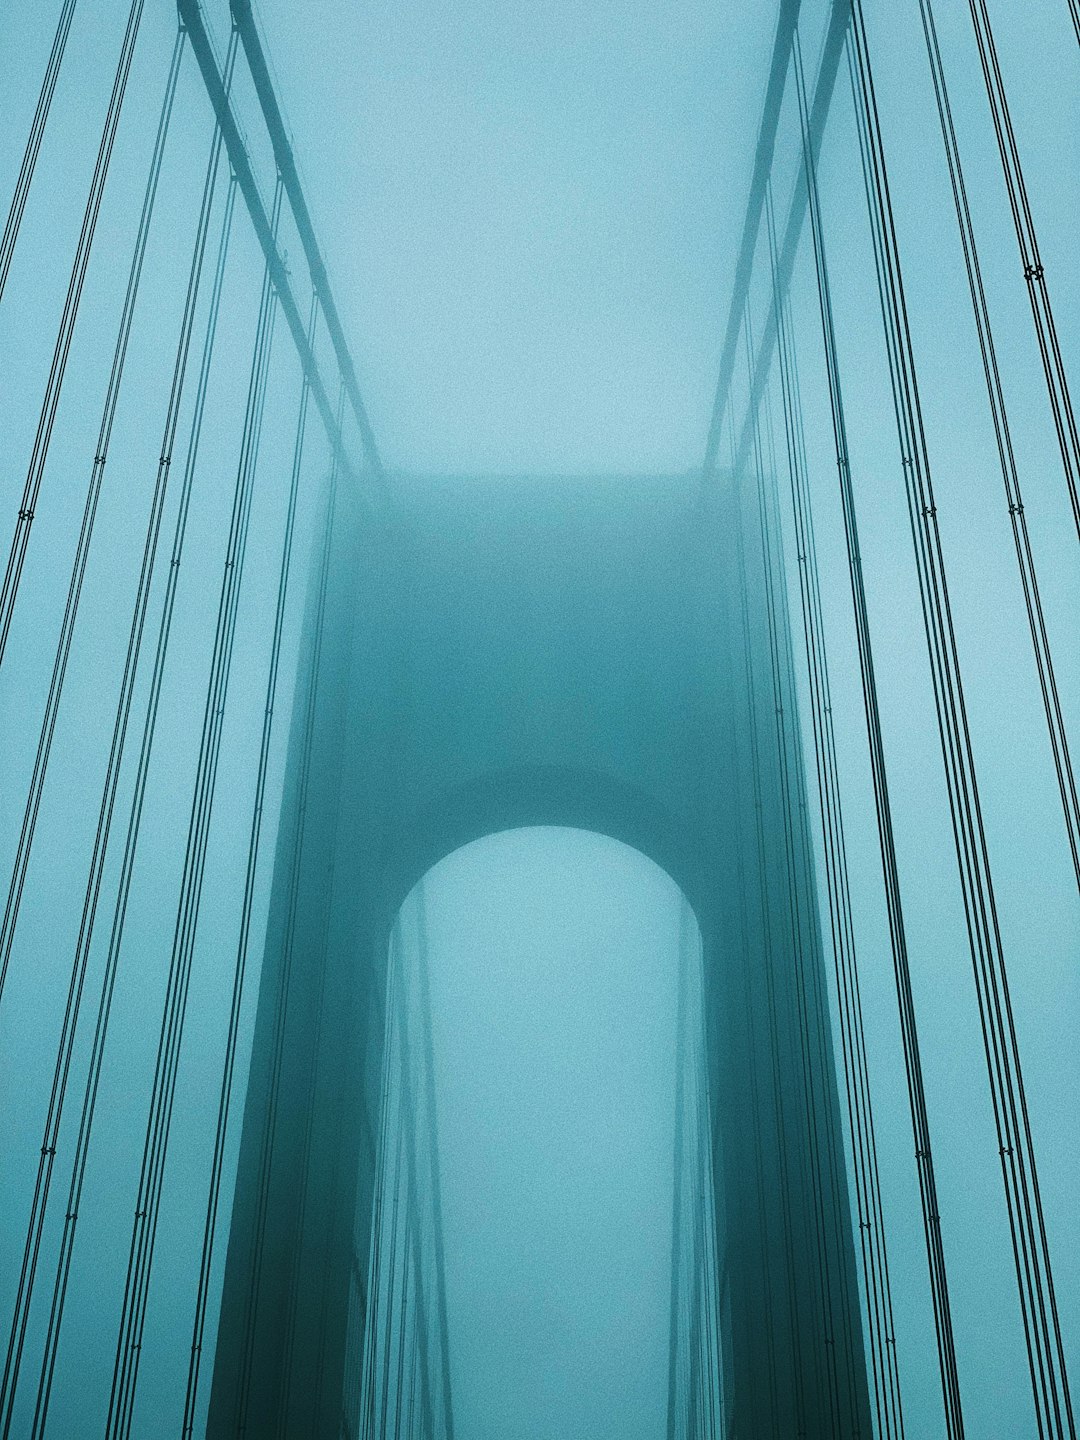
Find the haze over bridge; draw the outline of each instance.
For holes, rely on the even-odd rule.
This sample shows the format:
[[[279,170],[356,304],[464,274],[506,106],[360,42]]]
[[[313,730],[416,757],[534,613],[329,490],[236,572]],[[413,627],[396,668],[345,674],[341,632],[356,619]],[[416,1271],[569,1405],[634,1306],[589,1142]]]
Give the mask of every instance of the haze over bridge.
[[[4,1435],[45,1434],[56,1384],[101,1405],[88,1433],[155,1434],[162,1399],[147,1400],[147,1319],[169,1303],[159,1266],[190,1277],[190,1332],[167,1388],[183,1435],[453,1435],[451,1343],[441,1226],[435,1073],[423,934],[404,960],[401,917],[432,867],[470,841],[519,826],[567,826],[612,836],[654,860],[681,888],[701,941],[683,936],[673,1223],[668,1435],[901,1436],[905,1372],[889,1260],[889,1216],[916,1239],[940,1433],[960,1437],[979,1370],[955,1319],[949,1273],[960,1264],[970,1325],[972,1283],[960,1240],[971,1215],[992,1213],[1010,1285],[1011,1399],[1037,1436],[1075,1436],[1063,1319],[1078,1303],[1054,1278],[1068,1248],[1068,1166],[1044,1152],[1012,989],[1032,950],[1016,885],[1041,884],[1074,950],[1080,821],[1070,744],[1077,691],[1069,590],[1056,578],[1063,518],[1080,537],[1080,451],[1066,363],[1075,343],[1057,319],[989,9],[972,0],[964,75],[982,85],[1001,207],[993,229],[969,199],[970,171],[930,0],[917,3],[960,287],[951,297],[976,339],[966,356],[996,470],[980,474],[979,510],[947,534],[922,369],[889,170],[901,141],[883,128],[874,79],[886,20],[838,0],[805,17],[795,0],[780,3],[702,466],[670,476],[423,477],[394,470],[375,437],[257,25],[246,0],[219,12],[182,0],[147,168],[132,192],[122,274],[90,267],[145,7],[127,13],[67,288],[54,302],[17,289],[20,236],[75,11],[65,0],[0,248],[1,303],[54,319],[0,599],[0,680],[12,686],[16,762],[0,971],[27,1096],[12,1124],[10,1321],[0,1411]],[[922,668],[911,692],[944,841],[935,889],[951,895],[972,977],[964,1038],[982,1085],[976,1132],[987,1163],[966,1199],[953,1173],[943,1206],[926,1011],[943,1006],[908,819],[895,813],[913,748],[881,697],[897,694],[880,654],[895,656],[869,562],[902,544],[910,575],[892,616]],[[1020,786],[975,732],[960,590],[973,568],[1000,588],[1002,649],[1024,656],[1017,699],[1034,759]],[[884,1028],[862,1005],[868,960],[889,979],[893,1069],[909,1151],[903,1205],[882,1184],[874,1045]],[[63,431],[73,339],[88,329],[100,340],[100,422],[77,503],[57,491],[50,448],[77,455],[85,422]],[[213,128],[210,152],[175,177],[191,248],[149,265],[180,123],[181,66]],[[165,352],[160,416],[118,422],[132,345]],[[97,555],[127,576],[99,664],[81,645]],[[842,160],[865,205],[862,277],[818,175]],[[1027,825],[1048,837],[1023,863],[983,794],[1027,789]],[[131,469],[152,461],[152,489],[109,506],[122,438]],[[100,1225],[122,1212],[116,1255],[88,1257],[86,1177]],[[111,1009],[126,983],[153,1020],[118,1044]],[[123,958],[171,928],[157,988]],[[871,421],[855,404],[870,333],[882,388]],[[170,339],[140,342],[140,323],[173,282]],[[138,867],[142,832],[177,837],[175,864]],[[824,474],[831,498],[832,579],[816,557]],[[98,1099],[103,1073],[122,1099],[106,1151]],[[197,940],[213,926],[216,961],[217,992],[201,982]],[[232,870],[213,860],[211,822],[236,830]],[[999,241],[1006,218],[1011,295],[978,225]],[[195,1228],[169,1198],[198,1174]],[[243,246],[262,289],[243,291],[229,266]],[[100,1328],[68,1290],[109,1294]],[[204,474],[217,485],[203,526],[191,501]],[[70,669],[87,723],[66,728]],[[214,800],[232,769],[248,777],[240,799]],[[284,501],[272,516],[257,507],[270,475]],[[1044,447],[1025,457],[1035,395]],[[293,400],[271,365],[289,353]],[[865,939],[872,867],[878,929]],[[37,836],[65,828],[60,860]]]

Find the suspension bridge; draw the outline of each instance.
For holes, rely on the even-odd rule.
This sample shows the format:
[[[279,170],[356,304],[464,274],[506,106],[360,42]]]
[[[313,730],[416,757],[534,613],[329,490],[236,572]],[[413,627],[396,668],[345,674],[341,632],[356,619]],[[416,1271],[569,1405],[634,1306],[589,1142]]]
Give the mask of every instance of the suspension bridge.
[[[709,425],[690,474],[522,479],[405,475],[385,458],[357,379],[379,362],[342,321],[299,169],[307,139],[291,135],[251,0],[134,0],[97,64],[108,97],[87,175],[44,170],[77,6],[62,0],[35,104],[27,111],[0,252],[0,320],[28,335],[5,449],[0,651],[5,734],[0,1003],[4,1109],[1,1435],[435,1437],[455,1435],[424,876],[471,840],[522,826],[568,826],[614,837],[654,860],[681,888],[667,1440],[909,1436],[904,1326],[921,1330],[934,1382],[934,1434],[971,1440],[978,1297],[963,1248],[977,1189],[994,1245],[1011,1324],[1006,1387],[1033,1438],[1074,1440],[1075,1302],[1060,1277],[1080,1247],[1057,1145],[1076,1150],[1075,1094],[1063,1138],[1028,1092],[1032,1032],[1013,993],[1043,961],[1038,920],[1012,899],[1036,871],[1075,969],[1080,816],[1073,752],[1079,691],[1075,608],[1059,574],[1080,534],[1080,439],[1069,380],[1070,337],[1027,180],[1026,144],[990,0],[904,0],[918,25],[921,98],[940,161],[952,291],[941,323],[969,334],[965,378],[988,435],[974,489],[958,491],[935,451],[941,380],[912,318],[910,228],[897,213],[907,137],[888,124],[877,78],[893,10],[872,0],[778,1]],[[1020,713],[1036,779],[1020,788],[1038,853],[1007,843],[998,796],[1016,772],[980,738],[960,591],[970,570],[989,576],[1010,668],[1000,700]],[[940,1112],[936,1014],[961,957],[983,1167],[958,1184]],[[916,768],[941,817],[933,889],[949,896],[956,924],[924,920],[925,886],[900,796]],[[880,1153],[882,1098],[905,1148],[903,1285],[919,1289],[921,1323],[900,1315],[892,1200]],[[39,191],[69,251],[55,294],[26,267]],[[135,181],[115,161],[138,85],[155,95]],[[874,597],[890,557],[902,554],[911,593],[886,616]],[[895,631],[923,668],[898,726]],[[864,240],[858,276],[835,195],[841,173]],[[887,1028],[901,1084],[883,1098],[874,1038]],[[1061,0],[1058,33],[1080,60],[1080,9]],[[133,374],[158,389],[153,406],[124,407]],[[868,400],[860,347],[872,347],[881,388]]]

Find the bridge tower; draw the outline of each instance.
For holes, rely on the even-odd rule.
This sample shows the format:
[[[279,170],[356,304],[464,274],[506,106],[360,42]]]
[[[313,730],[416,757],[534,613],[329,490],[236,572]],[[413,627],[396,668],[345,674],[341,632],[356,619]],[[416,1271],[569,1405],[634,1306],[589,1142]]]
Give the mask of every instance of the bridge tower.
[[[572,826],[604,833],[639,849],[673,875],[695,910],[704,943],[709,1081],[715,1104],[714,1183],[726,1278],[724,1321],[728,1415],[739,1437],[871,1435],[851,1220],[794,701],[788,622],[775,582],[782,559],[746,483],[723,477],[703,494],[699,475],[665,477],[392,479],[378,514],[339,493],[323,582],[317,570],[306,618],[316,674],[298,685],[229,1247],[208,1433],[212,1440],[244,1435],[339,1435],[347,1304],[371,1221],[389,931],[408,890],[444,855],[490,832],[526,825]]]

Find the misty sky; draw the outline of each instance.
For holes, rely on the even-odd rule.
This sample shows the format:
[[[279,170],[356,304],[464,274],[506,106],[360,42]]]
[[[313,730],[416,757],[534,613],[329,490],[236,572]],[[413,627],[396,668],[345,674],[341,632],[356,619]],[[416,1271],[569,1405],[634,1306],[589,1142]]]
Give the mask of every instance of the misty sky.
[[[712,395],[724,311],[773,23],[767,6],[748,23],[744,12],[703,0],[617,0],[452,4],[317,0],[302,11],[278,2],[259,6],[292,125],[298,137],[326,128],[326,146],[300,145],[303,165],[347,312],[366,390],[392,458],[415,471],[676,471],[699,463]]]

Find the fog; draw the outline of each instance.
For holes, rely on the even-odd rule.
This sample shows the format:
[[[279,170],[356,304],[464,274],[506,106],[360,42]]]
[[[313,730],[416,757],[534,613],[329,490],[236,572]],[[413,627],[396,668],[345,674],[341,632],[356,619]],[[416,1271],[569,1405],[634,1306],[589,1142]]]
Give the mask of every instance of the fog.
[[[0,674],[0,875],[17,919],[0,998],[0,1341],[9,1348],[0,1434],[46,1432],[35,1416],[47,1374],[48,1435],[204,1434],[260,985],[271,972],[275,868],[288,835],[290,757],[300,735],[330,476],[343,469],[313,407],[298,465],[291,579],[278,583],[302,370],[279,316],[266,372],[257,475],[223,687],[208,689],[264,261],[241,197],[223,255],[223,309],[198,447],[188,448],[229,175],[223,163],[209,210],[207,259],[115,805],[103,801],[213,122],[195,60],[182,68],[56,724],[42,727],[176,24],[175,6],[147,0]],[[361,389],[385,465],[390,507],[441,479],[605,485],[670,475],[674,486],[703,463],[778,10],[729,0],[263,0],[254,8]],[[421,895],[426,915],[446,1336],[456,1440],[674,1440],[672,1407],[684,1418],[682,1327],[717,1322],[722,1306],[720,1201],[696,1211],[677,1186],[680,1172],[702,1181],[715,1158],[701,1117],[723,1115],[701,1014],[705,1003],[694,917],[676,878],[612,835],[559,826],[500,830],[440,855],[399,915],[403,975],[420,962],[413,927]],[[1080,1368],[1080,916],[917,5],[865,0],[929,450],[1068,1368]],[[843,63],[818,167],[916,1007],[968,1434],[1014,1440],[1039,1434],[1033,1404],[885,355],[854,108]],[[790,292],[874,1116],[908,1435],[945,1437],[820,312],[809,231],[801,236]],[[1066,729],[1080,733],[1080,566],[1069,502],[967,5],[940,0],[936,10]],[[128,7],[118,0],[78,6],[0,311],[0,529],[16,525]],[[1080,385],[1080,55],[1066,5],[989,0],[1066,371]],[[0,209],[14,191],[61,3],[0,6]],[[175,1075],[127,1430],[106,1430],[158,1072]],[[775,376],[762,408],[764,468],[776,478],[786,563],[780,609],[792,617],[798,741],[814,775],[811,684],[800,632],[798,546]],[[380,1013],[357,1022],[355,1043],[386,1098],[371,1117],[381,1155],[402,1144],[402,1083]],[[232,98],[268,210],[275,166],[250,77],[239,62]],[[788,84],[780,113],[772,199],[782,221],[803,165],[795,98]],[[278,239],[305,318],[310,288],[302,245],[286,207]],[[808,73],[815,74],[831,5],[805,0],[799,24]],[[825,842],[815,791],[808,792],[819,920],[829,939]],[[185,913],[193,920],[180,1020],[169,1029],[172,955]],[[746,307],[759,339],[773,304],[763,236]],[[47,1365],[51,1300],[74,1232],[56,1371]],[[211,773],[201,869],[187,861],[198,776]],[[96,1104],[84,1188],[74,1191],[84,1094]],[[741,345],[728,407],[737,434],[751,387]],[[155,722],[147,722],[153,643],[168,646]],[[94,891],[87,868],[104,813],[116,822]],[[364,466],[347,407],[342,493]],[[220,56],[229,37],[226,0],[203,5]],[[125,892],[120,857],[130,814],[142,825]],[[221,714],[220,752],[201,760],[203,715]],[[827,1006],[839,1047],[841,1002],[829,952]],[[215,1159],[223,1076],[233,1075],[232,1109]],[[136,803],[136,756],[149,735],[146,804]],[[31,778],[46,734],[53,749],[36,803]],[[190,518],[179,501],[185,456],[195,478]],[[221,1202],[206,1223],[212,1167],[221,1163]],[[313,346],[338,390],[325,326]],[[370,1392],[358,1357],[346,1407]],[[404,688],[427,657],[397,655]],[[272,617],[284,592],[279,653],[270,654]],[[99,1086],[94,1027],[109,1027]],[[166,625],[166,576],[175,571],[176,614]],[[160,1068],[161,1035],[175,1045],[174,1071]],[[357,598],[332,591],[342,625]],[[735,889],[735,868],[714,878],[716,894]]]
[[[474,844],[439,864],[425,883],[432,994],[449,1318],[456,1423],[463,1435],[516,1437],[662,1434],[666,1423],[675,1077],[676,991],[681,895],[663,872],[626,847],[579,831],[512,831]]]

